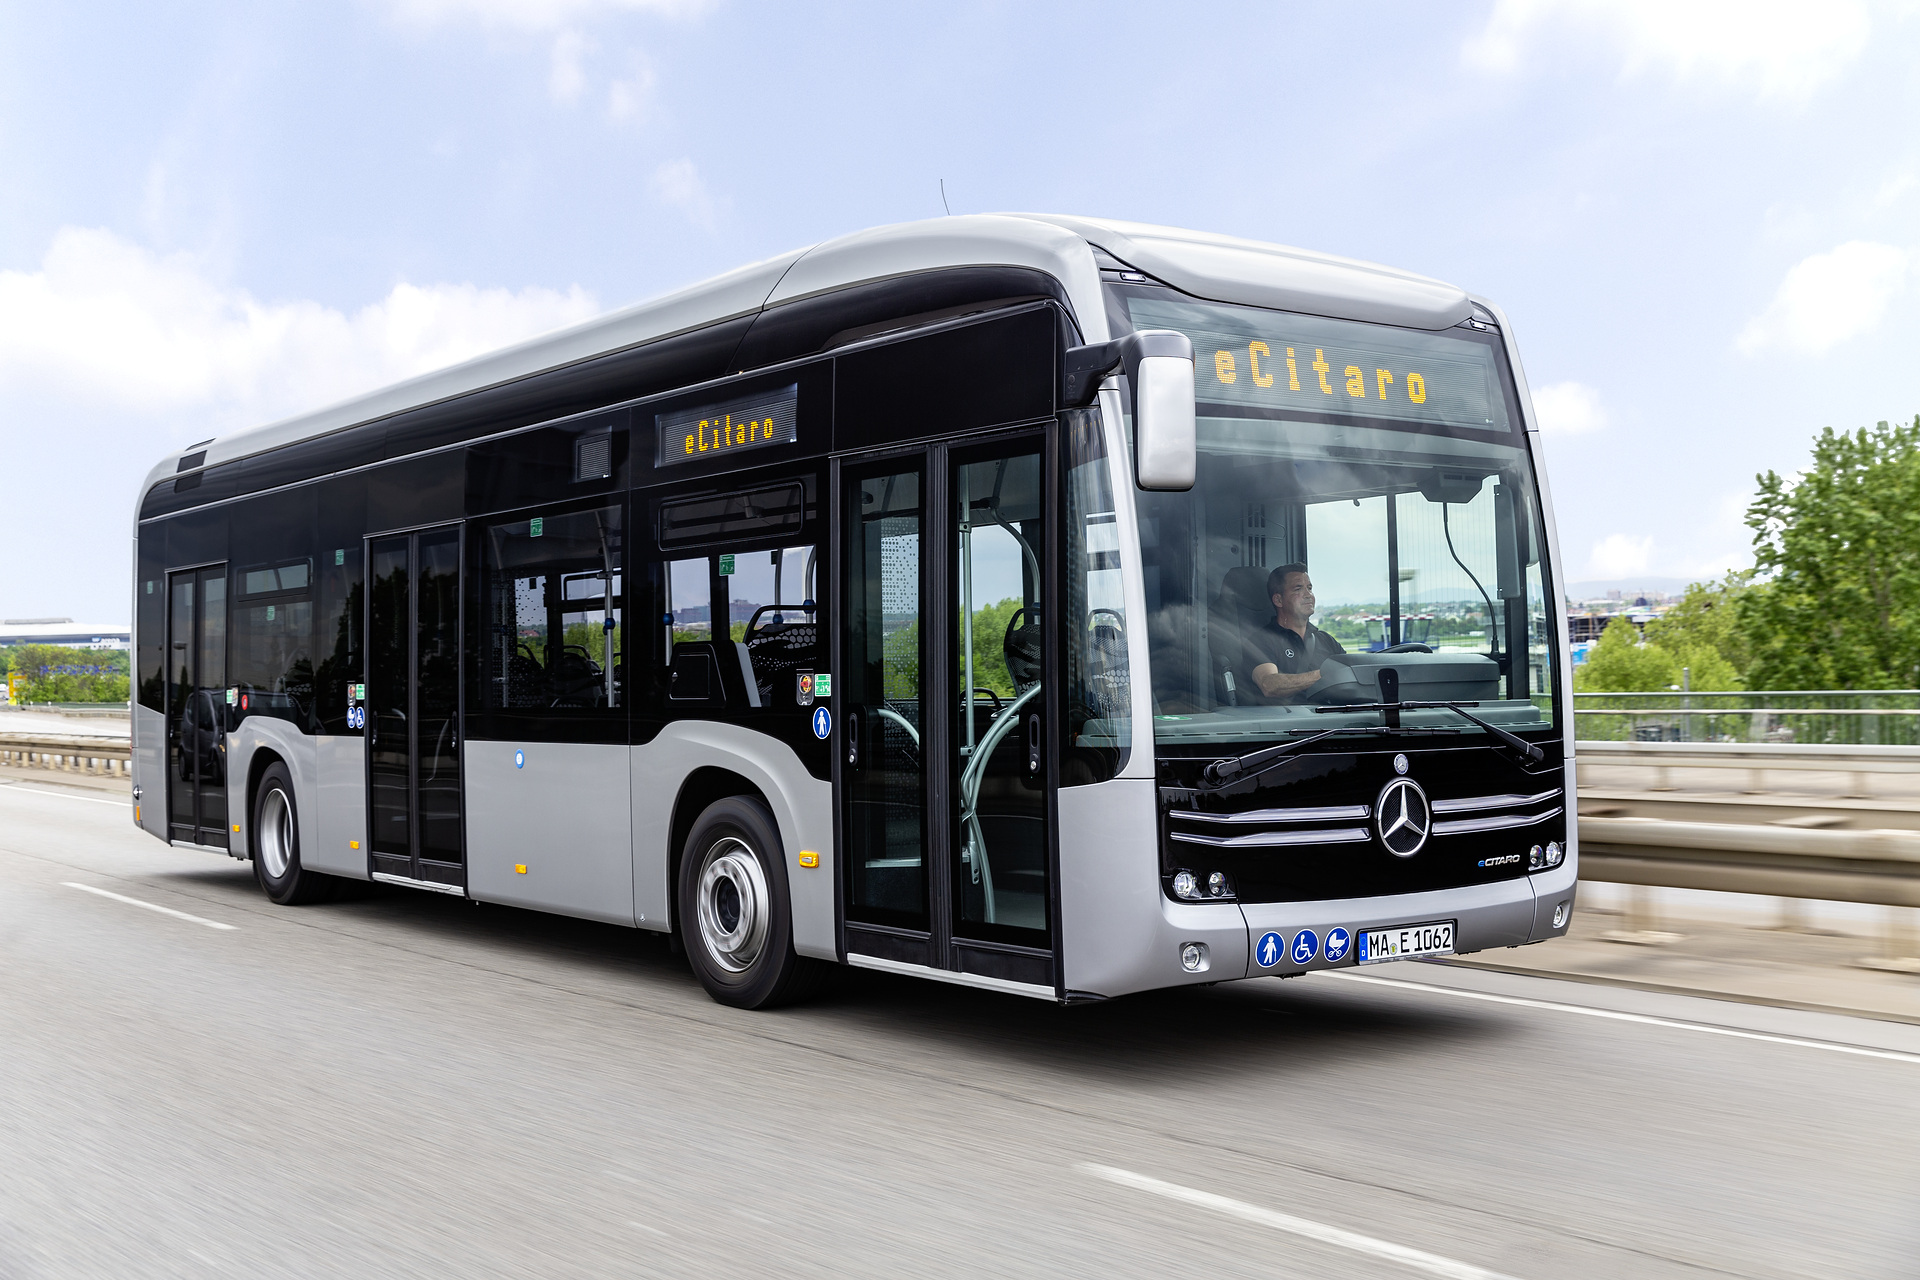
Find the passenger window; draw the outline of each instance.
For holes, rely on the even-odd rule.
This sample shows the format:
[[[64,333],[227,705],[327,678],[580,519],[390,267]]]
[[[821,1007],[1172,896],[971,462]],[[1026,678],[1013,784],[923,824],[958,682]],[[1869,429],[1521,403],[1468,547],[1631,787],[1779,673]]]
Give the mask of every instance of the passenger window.
[[[814,546],[739,553],[731,558],[732,574],[724,579],[728,587],[730,634],[745,650],[744,670],[754,687],[749,700],[761,707],[808,705],[800,699],[812,696],[811,683],[803,696],[797,684],[803,673],[810,676],[818,670],[822,655],[817,606],[818,551]]]
[[[482,695],[486,709],[574,710],[621,707],[624,695],[622,533],[618,506],[579,512],[537,516],[489,526],[483,543],[483,615],[488,631],[482,661]]]
[[[710,701],[720,695],[719,677],[711,644],[713,637],[712,580],[713,562],[707,558],[672,561],[667,567],[667,598],[663,621],[666,633],[666,651],[669,667],[668,698],[678,701]]]

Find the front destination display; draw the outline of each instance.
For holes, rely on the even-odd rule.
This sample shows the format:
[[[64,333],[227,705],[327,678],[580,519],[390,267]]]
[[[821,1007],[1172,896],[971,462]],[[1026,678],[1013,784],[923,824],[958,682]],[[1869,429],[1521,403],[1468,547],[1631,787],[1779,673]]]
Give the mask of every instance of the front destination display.
[[[305,417],[226,435],[160,460],[137,495],[134,756],[138,825],[170,845],[246,859],[274,903],[321,903],[351,880],[388,884],[672,934],[713,999],[752,1009],[798,1000],[835,964],[1074,1004],[1148,990],[1539,943],[1567,932],[1578,873],[1562,593],[1534,420],[1510,325],[1495,304],[1436,280],[1301,250],[1166,227],[1053,215],[974,215],[861,231]]]

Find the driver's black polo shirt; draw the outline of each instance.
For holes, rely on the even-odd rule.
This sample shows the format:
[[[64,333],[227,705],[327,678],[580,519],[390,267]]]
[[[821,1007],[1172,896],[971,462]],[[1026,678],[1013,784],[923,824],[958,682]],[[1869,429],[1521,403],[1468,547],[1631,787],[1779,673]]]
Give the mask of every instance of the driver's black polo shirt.
[[[1328,657],[1345,653],[1345,649],[1336,639],[1309,623],[1304,636],[1280,626],[1276,618],[1269,618],[1264,625],[1248,634],[1245,656],[1239,676],[1244,700],[1274,703],[1292,701],[1296,695],[1286,695],[1270,698],[1262,693],[1252,676],[1252,669],[1271,662],[1283,674],[1300,674],[1317,671]]]

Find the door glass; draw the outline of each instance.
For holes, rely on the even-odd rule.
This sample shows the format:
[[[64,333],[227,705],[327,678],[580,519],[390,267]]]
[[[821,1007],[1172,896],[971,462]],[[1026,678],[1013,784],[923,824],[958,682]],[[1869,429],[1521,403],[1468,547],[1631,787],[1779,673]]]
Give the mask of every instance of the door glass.
[[[367,681],[370,777],[370,838],[373,853],[411,858],[408,692],[410,608],[407,537],[376,540],[371,547]]]
[[[459,648],[459,531],[443,530],[417,537],[415,748],[418,758],[418,805],[421,858],[448,863],[461,862],[458,732]]]
[[[812,704],[798,702],[798,673],[823,670],[815,605],[816,549],[807,545],[736,554],[733,574],[727,579],[734,629],[745,650],[755,689],[755,706],[789,708]]]
[[[167,666],[169,684],[167,705],[170,755],[170,814],[174,837],[197,843],[194,743],[189,718],[196,683],[194,679],[194,620],[197,576],[190,573],[172,576],[170,588],[169,631]]]
[[[921,476],[911,471],[867,478],[848,488],[851,507],[847,521],[847,668],[834,702],[848,715],[846,774],[849,915],[865,920],[923,929],[927,923],[927,896],[921,683],[924,643],[920,625],[923,603]]]
[[[955,537],[954,688],[959,694],[953,726],[958,858],[954,861],[956,933],[992,937],[1011,930],[1007,940],[1042,941],[1047,927],[1046,759],[1041,676],[1043,645],[1040,555],[1044,549],[1040,455],[1032,452],[955,466],[952,493]]]

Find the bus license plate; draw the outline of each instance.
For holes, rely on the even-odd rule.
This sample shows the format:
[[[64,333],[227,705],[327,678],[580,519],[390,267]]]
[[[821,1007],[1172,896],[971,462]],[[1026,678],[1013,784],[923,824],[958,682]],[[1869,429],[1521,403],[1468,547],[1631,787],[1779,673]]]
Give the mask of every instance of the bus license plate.
[[[1453,953],[1454,949],[1454,921],[1426,923],[1378,930],[1362,930],[1357,963],[1364,964]]]

